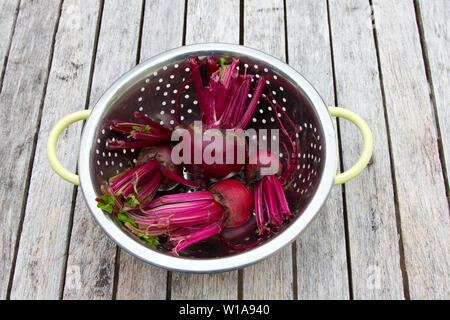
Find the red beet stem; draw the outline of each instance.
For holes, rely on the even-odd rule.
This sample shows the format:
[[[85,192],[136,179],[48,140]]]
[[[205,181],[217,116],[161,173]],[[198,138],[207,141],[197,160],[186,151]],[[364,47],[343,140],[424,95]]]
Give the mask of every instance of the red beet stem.
[[[128,214],[146,234],[151,233],[166,234],[170,237],[176,240],[175,249],[177,253],[187,246],[214,234],[221,232],[222,228],[239,226],[247,221],[251,214],[252,200],[252,195],[245,185],[236,180],[227,179],[217,183],[211,187],[211,191],[197,191],[197,192],[168,195],[156,199],[140,208],[140,215],[136,212],[129,212]],[[213,233],[208,232],[214,229]],[[179,244],[184,242],[184,246]],[[206,230],[210,230],[207,232],[202,232]]]
[[[155,145],[170,142],[171,138],[172,130],[166,128],[151,119],[142,113],[135,112],[134,117],[148,123],[146,124],[136,123],[127,121],[113,120],[111,126],[111,130],[122,133],[127,134],[129,138],[133,138],[135,141],[115,140],[107,139],[107,147],[109,150],[130,149],[141,148]]]
[[[273,97],[269,89],[268,95],[269,93],[270,100],[266,95],[265,98],[274,110],[277,119],[279,123],[283,133],[288,139],[292,149],[292,160],[288,162],[287,168],[286,169],[281,176],[281,180],[283,185],[288,184],[291,176],[292,171],[298,161],[298,155],[300,151],[299,130],[298,128],[286,112],[279,105]],[[293,142],[291,137],[288,133],[279,116],[278,113],[282,114],[291,127],[293,133],[295,133],[295,143]],[[276,103],[272,103],[273,100]]]
[[[169,238],[174,245],[172,252],[177,255],[184,249],[189,246],[200,241],[208,238],[214,235],[218,234],[222,231],[224,223],[224,216],[222,216],[222,219],[203,226],[186,230],[182,230],[182,233],[172,233]],[[186,233],[187,230],[190,233]]]
[[[254,91],[252,97],[248,106],[238,125],[235,127],[238,128],[245,129],[253,114],[256,108],[257,104],[258,101],[263,91],[265,82],[263,77],[260,77],[256,83]]]
[[[262,181],[258,181],[255,186],[254,191],[254,198],[255,216],[258,228],[258,232],[261,236],[265,231],[270,229],[267,226],[267,222],[264,216],[263,199],[263,192]]]
[[[163,205],[179,203],[185,202],[189,202],[203,200],[207,200],[214,201],[215,198],[212,192],[208,191],[196,191],[198,192],[184,193],[169,195],[165,195],[158,198],[151,202],[146,208],[147,210]]]
[[[274,203],[272,198],[269,198],[269,194],[267,189],[265,186],[264,179],[262,180],[263,188],[263,201],[268,221],[268,223],[272,226],[277,227],[281,225],[281,223],[277,220],[278,216],[278,212],[275,212],[277,209]]]
[[[285,217],[288,216],[293,216],[293,215],[290,210],[285,194],[280,181],[277,177],[272,175],[273,176],[268,176],[267,179],[271,181],[270,186],[271,184],[274,188],[273,190],[275,195],[278,202],[278,206],[280,211]]]
[[[201,187],[199,186],[201,185],[197,182],[184,179],[184,178],[177,175],[173,172],[164,168],[162,168],[162,171],[165,176],[174,181],[190,187],[197,188]]]
[[[236,127],[236,126],[242,118],[244,112],[250,89],[251,82],[252,76],[246,76],[242,84],[236,108],[236,110],[233,115],[233,118],[226,128],[232,128]]]
[[[153,177],[156,171],[160,169],[160,164],[157,160],[153,160],[141,165],[135,167],[119,177],[113,180],[110,185],[112,191],[117,195],[122,195],[126,197],[133,191]]]
[[[230,99],[230,90],[233,86],[233,82],[238,75],[236,68],[239,62],[239,60],[233,58],[233,60],[231,64],[227,66],[222,66],[220,70],[222,71],[218,78],[219,85],[217,91],[215,102],[215,110],[217,117],[221,117],[224,110],[227,99]],[[210,82],[214,81],[214,78],[210,77]]]
[[[272,223],[276,226],[280,226],[283,222],[283,218],[279,212],[278,203],[274,193],[274,191],[269,181],[268,175],[263,178],[264,188],[264,198],[267,199],[267,202],[270,213]]]
[[[181,87],[177,96],[176,113],[175,115],[179,126],[181,124],[181,120],[180,105],[182,93],[188,81],[190,80],[191,76],[193,76],[195,90],[197,94],[197,98],[199,106],[201,113],[201,117],[203,117],[204,107],[204,90],[199,69],[206,62],[200,63],[197,57],[190,57],[189,62],[191,67],[191,71],[186,79],[183,83]]]
[[[146,220],[147,219],[152,219],[159,215],[165,215],[182,214],[187,212],[190,210],[194,211],[199,208],[208,205],[213,202],[210,200],[194,200],[196,201],[185,202],[181,202],[168,204],[164,204],[156,207],[152,206],[150,209],[146,208],[141,210],[144,215],[143,215],[142,219]]]
[[[166,128],[153,120],[145,115],[139,112],[134,112],[134,117],[138,119],[140,119],[146,122],[152,126],[156,128],[160,131],[169,135],[170,138],[170,136],[172,132],[173,131],[167,128]]]
[[[115,140],[107,139],[107,143],[108,143],[107,149],[112,151],[114,150],[133,149],[137,149],[141,148],[155,145],[161,143],[161,141],[159,140],[151,140],[133,141]]]
[[[206,129],[213,128],[222,128],[226,129],[239,128],[245,128],[253,114],[264,87],[264,81],[262,77],[257,81],[252,96],[250,103],[247,108],[246,106],[251,86],[252,75],[243,74],[239,75],[237,68],[240,60],[234,59],[230,65],[226,65],[212,71],[217,65],[210,56],[206,59],[208,80],[209,82],[207,86],[203,85],[199,69],[201,64],[197,57],[189,59],[192,70],[190,76],[192,75],[194,80],[194,87],[198,97],[201,119],[204,119],[204,125]]]
[[[285,194],[280,181],[278,177],[274,175],[264,176],[261,180],[256,183],[254,190],[254,196],[255,216],[260,236],[266,231],[270,231],[273,228],[280,228],[286,218],[293,215],[290,210]]]
[[[241,97],[245,94],[244,92],[247,87],[243,85],[244,81],[242,76],[239,76],[234,85],[230,88],[228,97],[228,101],[218,122],[217,127],[230,128],[232,127],[231,124],[235,116],[236,110],[240,110],[241,108],[245,108],[245,101],[241,101]],[[248,95],[248,91],[246,94]],[[246,98],[247,96],[243,97]]]
[[[138,133],[157,137],[166,138],[170,139],[172,131],[160,125],[141,113],[135,112],[135,116],[139,119],[143,119],[150,124],[144,124],[124,121],[116,120],[112,121],[111,130],[123,133],[127,133],[131,135],[134,133]]]
[[[213,73],[217,71],[218,67],[218,66],[214,59],[210,56],[208,56],[206,60],[207,60],[206,66],[207,68],[207,79],[209,79]]]
[[[140,204],[140,206],[145,206],[145,203],[151,201],[157,192],[161,183],[162,178],[162,174],[158,171],[150,181],[146,184],[144,186],[137,195],[136,197]]]
[[[223,216],[223,207],[216,202],[203,200],[196,202],[192,202],[181,204],[175,204],[165,205],[146,211],[144,216],[134,216],[135,221],[138,223],[139,227],[147,230],[168,229],[196,226],[216,221]]]

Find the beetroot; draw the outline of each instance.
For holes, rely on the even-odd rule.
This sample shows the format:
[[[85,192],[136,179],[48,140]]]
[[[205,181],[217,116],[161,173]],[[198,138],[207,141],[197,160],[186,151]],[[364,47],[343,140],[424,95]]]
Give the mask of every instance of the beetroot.
[[[262,94],[266,82],[263,76],[248,75],[246,67],[240,75],[238,66],[239,60],[233,59],[228,65],[223,58],[218,61],[209,56],[202,62],[196,57],[190,57],[189,62],[191,71],[178,93],[175,115],[176,124],[169,130],[140,112],[133,113],[137,122],[113,120],[109,129],[126,135],[126,139],[107,140],[109,149],[140,149],[137,157],[136,166],[112,178],[102,186],[102,197],[97,199],[99,207],[116,215],[117,219],[142,240],[153,245],[157,244],[159,239],[167,239],[173,253],[177,255],[188,246],[215,235],[232,248],[242,250],[249,248],[261,242],[281,226],[288,217],[292,216],[283,188],[289,186],[294,168],[299,160],[299,130],[273,98],[269,90],[266,96]],[[260,148],[254,151],[247,145],[243,132],[252,117],[261,96],[268,101],[274,112],[285,138],[281,142],[286,157],[280,159],[276,153]],[[189,81],[193,81],[200,113],[200,121],[188,126],[181,123],[180,104],[183,90]],[[248,245],[236,245],[227,240],[225,230],[240,232],[239,228],[254,227],[258,228],[258,240]],[[188,193],[167,194],[154,199],[158,191],[172,191],[179,183],[202,190]],[[184,143],[182,149],[171,144],[172,134],[179,128],[185,130],[180,141]],[[243,175],[239,175],[253,192],[244,183],[228,178],[240,172],[246,162]],[[195,181],[186,180],[182,177],[183,165]],[[255,209],[255,220],[250,220],[253,205]],[[207,188],[212,181],[217,183]],[[206,79],[202,79],[202,74],[206,74]]]
[[[133,232],[148,236],[167,235],[173,246],[173,252],[177,254],[186,247],[201,240],[221,232],[223,228],[230,228],[239,226],[248,221],[252,210],[252,195],[245,185],[236,180],[227,179],[214,184],[209,191],[201,191],[162,196],[141,208],[140,212],[128,212],[127,214],[135,223],[137,227],[127,225]]]
[[[279,228],[287,217],[292,216],[284,191],[280,182],[279,178],[273,175],[265,176],[256,183],[254,190],[254,197],[255,215],[259,232],[260,236],[266,231],[270,231],[274,228]]]
[[[181,165],[175,165],[171,160],[171,147],[164,145],[159,146],[154,146],[142,148],[139,153],[137,159],[137,165],[143,164],[148,162],[152,160],[156,160],[160,163],[162,168],[178,176],[181,176],[183,172],[183,169]],[[173,189],[178,185],[178,181],[170,179],[167,175],[162,179],[159,191],[168,191]]]
[[[225,227],[236,227],[242,225],[249,219],[252,207],[252,194],[243,184],[236,180],[228,179],[217,183],[210,188],[210,191],[214,193],[217,202],[219,202],[225,208],[225,212],[227,216],[227,220],[225,222]]]
[[[181,183],[191,187],[199,187],[198,183],[184,179],[172,171],[164,167],[165,163],[160,161],[156,157],[145,162],[143,162],[146,157],[150,153],[143,153],[140,159],[140,163],[133,168],[119,174],[111,178],[101,186],[102,196],[96,199],[98,203],[98,207],[115,214],[127,212],[139,208],[143,208],[152,201],[158,190],[166,188],[173,183]]]
[[[191,126],[187,129],[190,135],[190,146],[191,154],[189,160],[183,163],[187,170],[197,179],[213,179],[217,180],[229,177],[235,173],[239,172],[245,162],[245,140],[239,136],[225,135],[224,130],[215,129],[205,131],[201,128]],[[243,155],[241,160],[237,155]],[[196,135],[202,138],[197,140]],[[231,149],[232,153],[228,153]],[[226,158],[231,156],[231,159]]]
[[[210,148],[214,146],[214,152],[220,155],[210,153],[215,160],[209,163],[207,159],[196,162],[184,163],[187,169],[196,177],[219,179],[227,177],[241,169],[245,161],[237,161],[237,152],[234,152],[234,157],[229,157],[233,161],[227,161],[227,143],[233,145],[234,150],[244,150],[245,142],[239,139],[233,141],[224,134],[224,129],[244,129],[250,120],[264,87],[264,80],[261,76],[252,88],[253,75],[247,74],[239,74],[237,67],[239,61],[235,59],[228,66],[221,61],[220,66],[209,56],[206,61],[208,80],[206,87],[203,83],[199,69],[202,64],[196,56],[189,59],[191,70],[190,77],[192,76],[197,97],[203,126],[199,129],[190,127],[192,137],[194,137],[194,130],[199,130],[203,138],[202,143],[191,139],[193,153],[202,154]],[[213,133],[208,129],[217,129],[218,134]],[[177,104],[177,111],[180,105]]]
[[[172,130],[166,128],[157,123],[142,113],[135,112],[133,116],[137,119],[143,120],[145,124],[126,121],[113,120],[110,127],[112,131],[120,132],[128,135],[128,137],[133,141],[107,139],[108,144],[107,145],[109,150],[141,148],[170,142],[171,138]]]

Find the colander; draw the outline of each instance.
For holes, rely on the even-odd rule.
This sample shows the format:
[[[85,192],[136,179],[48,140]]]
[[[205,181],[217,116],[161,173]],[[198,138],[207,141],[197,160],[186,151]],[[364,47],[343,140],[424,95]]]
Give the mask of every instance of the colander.
[[[55,125],[48,138],[47,151],[50,164],[61,177],[76,185],[80,185],[87,204],[93,216],[104,232],[122,248],[143,261],[171,270],[200,273],[221,272],[240,268],[264,259],[290,243],[300,234],[317,214],[326,199],[333,184],[341,184],[353,178],[365,168],[372,154],[372,137],[369,127],[359,116],[343,108],[333,107],[327,108],[320,96],[308,81],[289,65],[267,54],[244,46],[219,43],[208,43],[180,47],[160,54],[138,65],[118,79],[103,95],[92,110],[83,110],[66,116]],[[175,122],[175,109],[178,93],[190,72],[188,60],[189,56],[198,56],[201,60],[211,55],[217,59],[233,57],[239,59],[239,68],[247,68],[247,73],[266,79],[266,85],[271,92],[271,99],[276,101],[296,124],[301,145],[299,153],[292,155],[301,159],[292,174],[293,180],[286,193],[290,208],[296,214],[280,230],[255,246],[244,251],[233,250],[215,236],[186,248],[178,257],[163,248],[154,248],[140,241],[112,217],[97,208],[95,199],[100,193],[100,186],[106,179],[123,171],[136,162],[137,150],[111,151],[107,149],[107,140],[120,137],[109,129],[112,119],[133,120],[133,112],[138,111],[146,114],[163,125],[169,126]],[[361,157],[354,166],[337,176],[337,140],[331,116],[346,118],[356,124],[363,136],[364,146]],[[63,167],[56,157],[56,144],[59,134],[71,123],[85,119],[78,159],[79,176],[70,172]],[[262,97],[248,127],[256,129],[279,129],[279,124],[269,103]],[[199,113],[196,94],[191,82],[186,83],[181,98],[181,119],[187,124],[199,119]],[[257,238],[255,219],[251,219],[245,226],[227,230],[229,240],[236,244],[252,244]]]

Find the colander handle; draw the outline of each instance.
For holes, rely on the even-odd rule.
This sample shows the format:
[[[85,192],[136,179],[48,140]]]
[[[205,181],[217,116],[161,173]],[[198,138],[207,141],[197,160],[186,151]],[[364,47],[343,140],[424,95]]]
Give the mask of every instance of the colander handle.
[[[75,112],[66,116],[60,120],[58,122],[53,128],[50,133],[47,142],[47,154],[48,160],[51,166],[56,173],[61,177],[67,181],[75,185],[79,185],[80,181],[79,176],[65,169],[57,157],[56,151],[56,147],[57,141],[62,131],[66,128],[71,124],[78,121],[87,119],[92,111],[90,110],[84,110],[82,111]]]
[[[361,117],[355,113],[347,109],[339,107],[329,107],[329,112],[331,116],[343,118],[348,120],[355,124],[361,132],[364,142],[362,153],[359,159],[351,168],[340,174],[336,175],[334,181],[334,185],[338,185],[346,182],[354,178],[362,172],[369,162],[371,158],[373,150],[373,139],[371,131],[369,127],[365,121]]]

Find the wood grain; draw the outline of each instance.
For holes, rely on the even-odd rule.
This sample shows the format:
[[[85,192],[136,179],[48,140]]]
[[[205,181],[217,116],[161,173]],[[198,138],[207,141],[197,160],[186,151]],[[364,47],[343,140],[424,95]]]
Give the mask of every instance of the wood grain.
[[[52,42],[59,13],[58,3],[50,9],[44,1],[36,1],[32,3],[22,3],[11,45],[8,62],[5,72],[2,91],[0,95],[0,118],[3,124],[0,129],[2,135],[0,159],[4,165],[0,167],[0,178],[2,185],[0,195],[0,203],[2,203],[2,213],[0,217],[0,223],[2,230],[0,245],[1,258],[0,263],[2,270],[0,277],[0,297],[6,297],[10,274],[14,257],[16,242],[21,222],[21,215],[25,205],[27,182],[29,175],[29,168],[34,146],[34,138],[37,132],[43,93],[46,83]],[[22,271],[20,264],[16,271],[27,273],[28,266],[24,266]],[[20,282],[16,282],[17,285],[22,284],[29,280],[24,278]]]
[[[353,295],[354,299],[404,299],[399,247],[395,215],[395,207],[390,166],[388,140],[381,93],[375,44],[371,21],[369,4],[366,0],[334,1],[330,2],[330,21],[332,33],[334,63],[338,105],[348,108],[363,117],[371,129],[374,141],[374,150],[370,165],[355,179],[345,184],[346,207],[347,213]],[[358,159],[363,148],[363,142],[358,130],[351,122],[340,120],[342,151],[344,169],[350,168]]]
[[[77,194],[73,220],[73,225],[68,256],[66,275],[66,283],[63,299],[111,299],[113,295],[113,290],[115,263],[117,247],[99,227],[91,215],[86,205],[80,187]],[[133,67],[136,61],[139,33],[142,2],[140,1],[135,5],[130,6],[128,1],[105,1],[103,11],[98,39],[89,105],[91,109],[107,88],[121,75]]]
[[[162,52],[182,45],[182,41],[184,16],[184,1],[180,0],[174,1],[146,1],[144,15],[140,56],[142,61]],[[117,299],[166,299],[167,283],[168,271],[151,265],[139,260],[127,253],[121,250],[120,255],[120,265],[117,292]],[[170,27],[168,28],[167,23],[170,16]]]
[[[8,53],[10,46],[16,20],[18,12],[19,0],[12,0],[10,1],[4,1],[0,2],[0,90],[1,92],[2,83],[4,68],[6,64]]]
[[[449,297],[448,271],[450,258],[449,253],[449,209],[446,197],[442,170],[438,151],[436,130],[431,103],[414,8],[412,1],[383,1],[375,0],[374,4],[375,22],[378,48],[391,145],[391,149],[395,179],[395,190],[404,249],[404,254],[410,299],[444,299]]]
[[[98,1],[64,0],[46,1],[0,0],[0,112],[2,141],[0,145],[0,201],[2,205],[0,247],[0,299],[166,299],[349,299],[449,299],[449,189],[450,151],[449,98],[450,78],[449,1],[445,0],[344,0],[248,0],[242,1],[172,0]],[[312,83],[327,104],[337,103],[360,114],[372,129],[375,143],[372,161],[359,177],[342,187],[334,187],[318,216],[296,241],[271,258],[237,272],[198,275],[167,271],[144,263],[119,249],[98,227],[87,208],[80,190],[63,181],[50,169],[45,154],[45,146],[49,131],[59,118],[71,112],[93,106],[113,81],[140,61],[178,45],[213,41],[235,43],[240,41],[287,61]],[[57,145],[58,155],[68,170],[75,171],[81,126],[78,122],[63,132]],[[343,167],[348,168],[357,158],[362,147],[360,135],[353,125],[342,120],[340,124]]]
[[[192,274],[177,272],[172,272],[172,281],[171,298],[175,300],[189,300],[193,299],[198,300],[236,300],[238,296],[238,271],[231,271],[229,272],[225,272],[213,274]]]
[[[53,125],[62,117],[83,107],[85,103],[90,70],[91,56],[93,46],[98,5],[93,1],[81,5],[79,1],[66,1],[63,6],[55,40],[51,69],[48,80],[33,165],[23,225],[11,293],[11,299],[56,299],[60,297],[65,265],[72,199],[74,187],[57,176],[48,165],[46,154],[46,140]],[[14,40],[19,39],[19,30],[26,26],[25,32],[29,33],[29,29],[34,30],[31,34],[40,38],[27,39],[26,47],[35,42],[34,54],[45,50],[47,56],[51,54],[50,47],[59,10],[58,6],[51,10],[43,1],[39,7],[21,7]],[[73,145],[79,145],[80,124],[71,126],[61,137],[58,144],[58,155],[64,166],[70,170],[75,171],[77,153],[73,153]],[[40,95],[36,92],[29,102],[22,100],[21,104],[27,105],[27,111],[20,115],[25,118],[33,110],[39,110],[37,103]],[[31,69],[45,62],[44,56],[39,57],[33,55],[29,61],[19,65]],[[40,32],[33,28],[47,24],[54,27]],[[40,72],[44,78],[47,67],[42,64]],[[31,73],[25,76],[32,79],[37,76]],[[22,20],[22,14],[26,14],[29,9],[29,16]],[[17,124],[28,123],[23,117]],[[13,63],[13,54],[11,54],[9,63]],[[48,46],[42,45],[45,40]],[[20,134],[27,134],[26,130]]]
[[[209,42],[239,43],[239,13],[240,7],[239,0],[212,1],[204,0],[194,0],[188,1],[187,14],[186,37],[186,44],[202,43]]]
[[[197,0],[193,1],[188,1],[185,44],[203,43],[214,41],[232,43],[239,43],[239,1],[234,0],[220,1],[212,1]],[[172,273],[171,299],[237,299],[238,295],[238,271],[213,274],[192,274],[176,272]],[[218,14],[219,12],[225,13],[227,14]]]
[[[288,245],[272,256],[256,264],[243,269],[243,291],[242,295],[243,299],[293,299],[293,269],[292,246]],[[263,1],[244,1],[244,45],[259,49],[280,59],[285,60],[284,12],[283,1],[269,0]]]
[[[445,0],[429,1],[420,0],[419,4],[422,26],[424,34],[424,49],[427,56],[430,71],[434,100],[440,132],[438,133],[441,140],[442,149],[446,171],[447,181],[447,196],[450,197],[448,183],[450,168],[450,76],[450,68],[449,64],[450,56],[450,2]]]
[[[298,299],[348,299],[350,295],[349,290],[343,209],[342,190],[340,186],[334,186],[331,191],[326,202],[312,223],[298,238],[296,242],[296,249]],[[332,61],[326,0],[314,1],[287,1],[287,27],[289,64],[307,78],[318,91],[327,105],[334,105],[334,95]]]
[[[185,0],[174,0],[170,1],[160,0],[156,0],[152,1],[146,1],[145,13],[143,23],[142,40],[140,56],[140,60],[143,61],[165,51],[182,45],[183,39],[185,4]],[[166,24],[170,19],[170,27]]]

